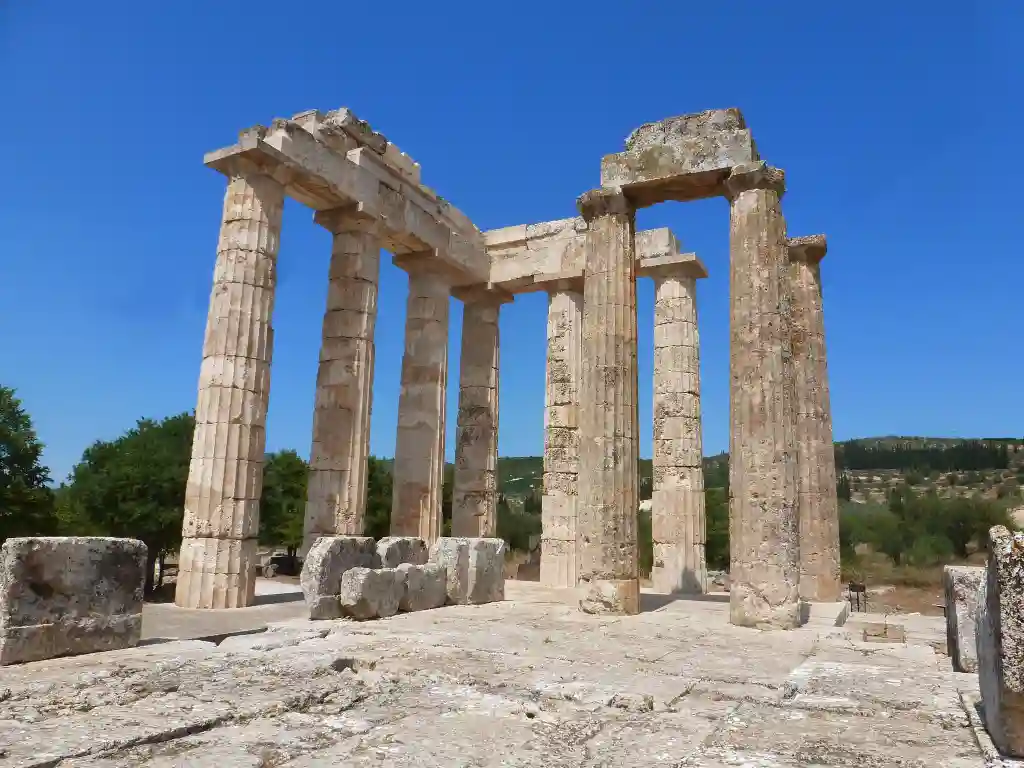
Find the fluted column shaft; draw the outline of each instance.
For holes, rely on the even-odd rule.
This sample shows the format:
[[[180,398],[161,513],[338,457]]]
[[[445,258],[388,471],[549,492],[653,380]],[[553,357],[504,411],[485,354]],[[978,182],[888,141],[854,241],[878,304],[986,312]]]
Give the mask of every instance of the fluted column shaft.
[[[326,308],[322,329],[322,339],[315,397],[312,443],[304,528],[304,553],[321,535],[362,535],[364,526],[374,362],[374,341],[379,271],[380,245],[376,222],[349,210],[318,212],[315,220],[333,233]]]
[[[431,543],[442,534],[442,486],[443,482],[450,286],[441,276],[412,267],[409,273],[409,286],[395,456],[393,500],[390,529],[391,535],[420,537]]]
[[[580,461],[579,416],[578,412],[582,369],[582,294],[573,290],[551,290],[548,295],[544,462],[540,580],[543,585],[558,588],[575,588],[579,573],[579,543],[577,515],[579,466]]]
[[[838,506],[836,488],[836,473],[827,367],[820,271],[820,260],[825,256],[827,244],[824,235],[789,239],[788,246],[792,292],[792,325],[800,543],[800,595],[808,601],[834,602],[841,600]]]
[[[702,436],[700,406],[699,339],[697,327],[696,276],[683,273],[677,267],[674,272],[655,273],[653,437],[654,441],[652,511],[653,555],[652,580],[655,590],[664,593],[677,592],[699,594],[707,591],[705,551],[705,505],[702,460]]]
[[[580,197],[579,208],[588,225],[585,240],[584,301],[582,323],[584,352],[579,403],[580,457],[578,524],[581,536],[580,582],[587,590],[579,606],[585,613],[636,614],[639,608],[637,546],[638,472],[636,275],[634,253],[634,211],[618,190],[595,190]]]
[[[792,628],[799,625],[799,549],[797,503],[797,475],[791,351],[790,287],[785,226],[780,202],[784,189],[784,173],[758,162],[735,167],[726,185],[730,201],[730,372],[730,621],[736,625],[769,628]]]
[[[186,495],[175,604],[189,608],[229,608],[247,606],[253,602],[257,539],[273,342],[272,317],[276,279],[276,264],[284,196],[283,186],[270,177],[255,174],[231,178],[226,193],[199,380],[195,428]]]
[[[464,307],[460,364],[460,386],[452,509],[452,536],[492,537],[496,535],[497,478],[499,399],[499,316],[501,301],[495,298],[478,298],[466,301]]]

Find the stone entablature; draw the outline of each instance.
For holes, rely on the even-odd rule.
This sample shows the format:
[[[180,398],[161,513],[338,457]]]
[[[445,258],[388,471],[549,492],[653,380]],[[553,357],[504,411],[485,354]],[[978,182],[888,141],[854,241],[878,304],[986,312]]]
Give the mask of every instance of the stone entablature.
[[[549,290],[553,282],[582,281],[584,269],[583,260],[585,238],[588,226],[582,216],[529,225],[520,225],[485,231],[484,237],[487,250],[492,260],[490,286],[512,294]],[[677,239],[668,227],[635,232],[636,273],[638,277],[650,276],[651,270],[677,263],[691,264],[706,277],[706,269],[694,254],[681,252]]]
[[[326,113],[308,110],[289,119],[275,118],[268,127],[260,125],[241,131],[237,144],[206,154],[205,164],[229,176],[251,173],[270,176],[284,185],[286,195],[318,211],[349,207],[382,223],[380,236],[382,247],[399,256],[411,255],[429,261],[432,268],[447,275],[453,285],[488,281],[490,264],[481,233],[464,214],[420,182],[420,166],[345,108]]]

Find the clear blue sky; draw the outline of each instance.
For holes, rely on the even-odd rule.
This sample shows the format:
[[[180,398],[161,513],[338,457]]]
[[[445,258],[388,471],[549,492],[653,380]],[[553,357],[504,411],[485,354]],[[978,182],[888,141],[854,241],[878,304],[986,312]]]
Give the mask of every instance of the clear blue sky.
[[[654,2],[378,3],[184,2],[0,0],[0,102],[4,167],[0,187],[0,383],[15,387],[36,422],[55,479],[61,480],[91,441],[115,437],[141,417],[161,417],[193,408],[225,179],[202,165],[203,153],[233,143],[238,129],[311,108],[350,107],[421,163],[425,181],[486,228],[574,216],[576,196],[599,183],[599,161],[642,122],[709,108],[741,107],[765,158],[788,172],[785,210],[791,235],[827,232],[830,250],[822,269],[836,439],[881,434],[1024,435],[1021,235],[1022,3],[1005,0],[990,3]],[[313,225],[310,212],[292,200],[286,210],[281,246],[268,450],[292,447],[307,455],[329,249],[329,235]],[[725,450],[728,431],[727,204],[714,200],[691,205],[665,204],[640,214],[639,227],[669,226],[710,268],[700,293],[705,451]],[[538,455],[542,450],[546,297],[528,294],[502,312],[501,454]],[[383,259],[371,449],[380,456],[393,453],[407,280]],[[652,287],[639,286],[642,454],[651,455]],[[448,457],[456,409],[461,307],[453,305]]]

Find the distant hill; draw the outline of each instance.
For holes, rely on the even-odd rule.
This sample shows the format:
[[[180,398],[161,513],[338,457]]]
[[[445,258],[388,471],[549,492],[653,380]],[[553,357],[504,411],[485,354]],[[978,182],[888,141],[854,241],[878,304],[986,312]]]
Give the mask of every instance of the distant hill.
[[[875,469],[902,472],[1001,470],[1024,465],[1024,438],[1003,437],[978,439],[910,436],[883,436],[854,439],[835,443],[841,469],[845,460],[851,470]],[[500,457],[498,461],[499,489],[509,498],[522,498],[532,491],[541,492],[543,479],[543,459],[539,456]],[[728,453],[722,453],[704,457],[705,482],[708,488],[725,486],[728,474]],[[640,498],[650,497],[652,463],[650,458],[640,460]],[[390,471],[393,459],[380,459]],[[446,468],[449,478],[452,470],[450,463]]]

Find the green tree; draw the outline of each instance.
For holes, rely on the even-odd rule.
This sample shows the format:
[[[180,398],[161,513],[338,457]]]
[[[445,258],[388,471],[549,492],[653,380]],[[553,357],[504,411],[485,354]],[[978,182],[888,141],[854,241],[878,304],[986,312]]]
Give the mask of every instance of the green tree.
[[[705,555],[707,566],[713,569],[723,570],[728,569],[730,560],[729,519],[729,494],[728,487],[705,489],[705,530],[706,534]]]
[[[263,470],[263,482],[260,508],[259,543],[265,545],[281,545],[287,548],[289,556],[294,558],[302,543],[309,465],[293,450],[283,450],[265,455]]]
[[[389,535],[393,485],[393,479],[386,461],[370,455],[368,459],[367,486],[367,499],[364,523],[364,531],[366,536],[370,536],[378,539]]]
[[[851,484],[850,479],[846,472],[842,472],[837,479],[837,496],[839,500],[850,500],[851,496]]]
[[[153,590],[153,566],[157,559],[180,546],[182,521],[194,423],[192,415],[185,413],[158,421],[141,419],[135,427],[113,441],[98,441],[85,450],[81,460],[72,470],[67,502],[73,509],[71,518],[98,534],[141,539],[148,546],[147,593]]]
[[[0,387],[0,544],[8,537],[55,534],[57,530],[57,520],[54,510],[53,495],[48,487],[49,471],[40,461],[43,445],[37,438],[30,418],[12,388]]]

